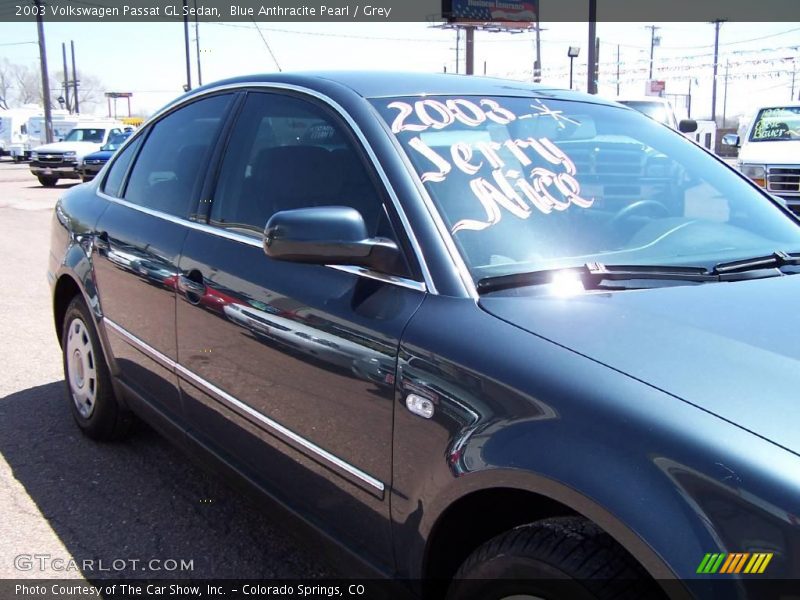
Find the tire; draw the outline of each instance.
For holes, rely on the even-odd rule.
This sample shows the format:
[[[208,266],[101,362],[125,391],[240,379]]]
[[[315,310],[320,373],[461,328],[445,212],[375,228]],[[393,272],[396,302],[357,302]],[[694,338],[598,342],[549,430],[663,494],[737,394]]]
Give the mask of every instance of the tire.
[[[476,549],[465,561],[456,574],[448,592],[447,600],[499,600],[504,598],[525,597],[546,600],[647,600],[665,598],[660,589],[639,564],[607,534],[586,519],[575,517],[548,519],[521,526],[497,536]]]
[[[53,187],[57,184],[58,178],[51,176],[37,176],[38,180],[43,187]]]
[[[108,368],[90,312],[82,298],[77,295],[70,303],[65,314],[62,335],[62,354],[66,388],[72,414],[81,431],[90,438],[99,441],[110,441],[122,439],[129,434],[133,420],[133,414],[120,405],[115,396]]]

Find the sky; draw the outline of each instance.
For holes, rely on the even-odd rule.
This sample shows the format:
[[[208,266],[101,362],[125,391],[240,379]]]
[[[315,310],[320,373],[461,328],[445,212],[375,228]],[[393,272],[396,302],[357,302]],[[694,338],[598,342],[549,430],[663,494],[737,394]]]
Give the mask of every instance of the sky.
[[[456,32],[422,23],[258,23],[232,23],[199,23],[202,77],[204,83],[237,75],[278,70],[352,69],[456,72]],[[133,92],[132,106],[134,113],[148,115],[179,94],[186,80],[183,23],[44,23],[51,73],[61,70],[61,42],[75,41],[78,69],[99,78],[107,91]],[[757,105],[790,101],[793,72],[796,76],[794,98],[800,94],[800,23],[725,23],[721,26],[717,113],[731,118],[729,125],[735,127],[735,115],[751,113]],[[714,26],[706,23],[655,23],[660,41],[654,52],[654,78],[666,81],[666,94],[687,94],[691,85],[693,119],[710,117]],[[599,94],[609,98],[617,97],[617,55],[619,51],[619,94],[627,97],[644,95],[649,66],[651,32],[646,23],[597,23],[597,34],[601,42]],[[535,53],[534,34],[476,32],[475,73],[531,81]],[[580,46],[580,53],[574,64],[574,86],[586,90],[587,23],[541,23],[543,82],[556,87],[570,87],[568,46]],[[0,57],[16,63],[38,66],[35,23],[0,23]],[[196,87],[195,25],[191,25],[192,82]],[[679,117],[686,116],[685,96],[673,97]],[[464,72],[464,42],[461,36],[458,71]],[[95,107],[97,114],[106,114],[104,101]],[[725,64],[728,68],[727,102],[725,98]],[[126,109],[122,100],[118,105],[118,115]]]

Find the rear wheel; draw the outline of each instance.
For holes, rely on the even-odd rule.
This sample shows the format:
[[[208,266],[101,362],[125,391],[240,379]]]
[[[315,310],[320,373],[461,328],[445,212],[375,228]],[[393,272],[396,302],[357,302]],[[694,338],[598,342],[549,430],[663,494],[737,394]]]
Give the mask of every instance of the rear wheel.
[[[664,598],[660,589],[636,561],[606,533],[589,521],[578,517],[548,519],[515,528],[488,541],[472,553],[457,572],[448,592],[447,600],[597,600],[611,598],[618,600],[648,600]]]
[[[62,338],[63,362],[68,396],[73,417],[85,435],[93,439],[105,441],[120,439],[127,435],[133,420],[131,413],[119,404],[114,394],[108,369],[91,316],[87,307],[82,298],[76,296],[69,305],[65,314]]]
[[[58,177],[48,176],[38,176],[37,178],[42,186],[47,187],[54,187],[58,181]]]

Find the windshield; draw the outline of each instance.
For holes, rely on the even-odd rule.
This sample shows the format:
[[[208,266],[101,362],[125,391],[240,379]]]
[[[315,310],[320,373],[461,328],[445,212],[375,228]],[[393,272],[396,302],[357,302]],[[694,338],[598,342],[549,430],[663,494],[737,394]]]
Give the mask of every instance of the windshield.
[[[83,142],[102,143],[104,137],[105,131],[104,129],[87,128],[73,128],[64,139],[64,141],[71,142]]]
[[[748,141],[754,142],[773,141],[795,141],[800,140],[800,106],[795,107],[777,107],[761,109],[757,115]]]
[[[775,252],[800,250],[800,230],[794,221],[737,173],[682,136],[633,111],[582,102],[532,98],[494,97],[428,97],[424,98],[373,99],[374,105],[397,137],[446,224],[475,279],[545,269],[582,266],[592,261],[612,265],[712,266],[720,262]]]
[[[636,101],[620,100],[619,102],[644,114],[656,121],[671,127],[675,127],[664,104],[659,102],[645,101]]]
[[[100,150],[109,151],[114,151],[118,149],[131,134],[129,131],[124,133],[116,134],[110,136],[108,143],[102,146]]]

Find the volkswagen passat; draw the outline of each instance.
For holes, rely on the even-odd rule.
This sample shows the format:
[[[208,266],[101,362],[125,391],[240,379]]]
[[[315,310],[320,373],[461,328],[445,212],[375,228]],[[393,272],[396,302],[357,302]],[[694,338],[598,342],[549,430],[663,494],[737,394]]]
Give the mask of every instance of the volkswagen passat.
[[[223,464],[374,573],[399,579],[412,593],[467,598],[648,598],[678,591],[709,598],[751,593],[762,580],[800,576],[799,316],[800,228],[792,215],[772,198],[705,150],[634,110],[590,96],[518,82],[445,75],[321,73],[242,77],[198,88],[163,109],[129,139],[91,184],[69,190],[55,206],[49,274],[70,406],[80,429],[97,440],[121,438],[137,414],[182,445],[203,449],[210,464]]]

